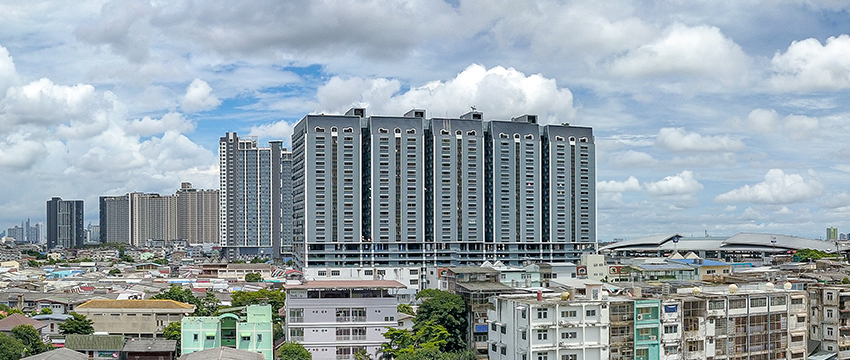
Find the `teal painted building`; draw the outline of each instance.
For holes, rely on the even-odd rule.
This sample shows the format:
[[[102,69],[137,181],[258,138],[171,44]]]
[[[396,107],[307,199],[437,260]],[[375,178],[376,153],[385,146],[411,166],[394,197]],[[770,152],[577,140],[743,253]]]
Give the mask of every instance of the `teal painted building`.
[[[660,360],[660,340],[661,320],[660,316],[661,304],[660,300],[636,300],[634,303],[634,360]]]
[[[248,305],[247,310],[247,315],[243,318],[231,313],[223,314],[216,317],[184,317],[181,322],[181,350],[183,354],[224,346],[264,354],[266,359],[273,360],[273,325],[270,305]]]

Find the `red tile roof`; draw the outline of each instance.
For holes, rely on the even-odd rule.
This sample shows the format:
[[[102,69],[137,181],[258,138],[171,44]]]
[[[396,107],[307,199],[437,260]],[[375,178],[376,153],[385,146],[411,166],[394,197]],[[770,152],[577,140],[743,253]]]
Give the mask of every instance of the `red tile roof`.
[[[0,331],[7,332],[11,331],[14,327],[25,324],[33,326],[36,329],[40,329],[48,325],[47,323],[32,319],[20,314],[16,313],[8,316],[0,320]]]

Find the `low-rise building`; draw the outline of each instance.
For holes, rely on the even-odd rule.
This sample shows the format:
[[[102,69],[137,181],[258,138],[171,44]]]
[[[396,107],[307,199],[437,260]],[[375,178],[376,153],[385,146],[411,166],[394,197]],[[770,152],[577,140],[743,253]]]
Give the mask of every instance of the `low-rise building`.
[[[245,318],[241,319],[233,313],[226,313],[216,317],[184,317],[181,322],[181,353],[186,354],[224,346],[264,354],[267,359],[273,359],[274,353],[273,328],[271,310],[271,305],[250,305],[246,308],[247,314]]]
[[[112,335],[119,335],[144,338],[161,337],[163,329],[171,322],[180,322],[182,318],[194,312],[196,306],[171,300],[91,300],[76,307],[76,312],[81,314],[92,320],[95,331],[108,333]]]
[[[490,324],[489,331],[489,360],[505,360],[509,359],[526,360],[575,360],[579,359],[600,360],[609,359],[609,337],[610,325],[609,304],[601,285],[588,285],[586,297],[578,297],[569,292],[551,295],[537,294],[522,294],[497,296],[492,299],[493,308],[488,314]]]
[[[397,281],[383,280],[353,280],[349,281],[311,281],[301,284],[285,284],[286,298],[286,322],[285,329],[288,341],[300,342],[313,356],[314,360],[328,359],[333,360],[353,359],[353,354],[362,348],[371,354],[375,354],[385,340],[383,334],[387,328],[397,326],[397,305],[396,292],[407,287]]]
[[[119,358],[122,350],[124,348],[125,340],[124,336],[118,335],[99,335],[67,334],[65,340],[64,347],[73,350],[86,354],[89,359],[114,359]]]

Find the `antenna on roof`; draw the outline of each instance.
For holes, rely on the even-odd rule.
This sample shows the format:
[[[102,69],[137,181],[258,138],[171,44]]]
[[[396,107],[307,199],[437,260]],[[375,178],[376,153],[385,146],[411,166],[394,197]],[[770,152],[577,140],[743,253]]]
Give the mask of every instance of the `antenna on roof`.
[[[472,111],[476,111],[477,110],[475,105],[474,105],[470,106],[470,107]]]

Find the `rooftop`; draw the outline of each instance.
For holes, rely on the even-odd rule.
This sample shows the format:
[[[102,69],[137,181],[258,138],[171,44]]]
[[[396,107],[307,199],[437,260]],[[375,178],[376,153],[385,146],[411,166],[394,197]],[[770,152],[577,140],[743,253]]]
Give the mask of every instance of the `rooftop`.
[[[40,329],[48,325],[47,323],[32,319],[20,314],[16,313],[8,316],[0,320],[0,331],[6,332],[10,331],[15,327],[21,325],[31,325],[36,329]]]
[[[132,339],[127,341],[123,349],[124,352],[172,352],[176,351],[177,340],[151,339]]]
[[[119,351],[124,348],[125,338],[121,335],[94,335],[68,334],[65,338],[65,347],[74,350],[92,350],[115,351]]]
[[[287,284],[283,287],[288,290],[293,289],[368,289],[391,288],[406,288],[406,286],[394,280],[316,280],[298,284]]]
[[[97,309],[179,309],[194,310],[194,305],[184,303],[171,300],[112,300],[94,299],[77,306],[77,309],[88,309],[92,308]]]
[[[266,357],[261,353],[255,353],[250,351],[235,349],[227,347],[219,347],[195,352],[182,355],[177,359],[182,360],[262,360]]]
[[[88,360],[89,358],[87,355],[70,349],[64,348],[57,348],[57,349],[38,354],[23,358],[20,360]]]

